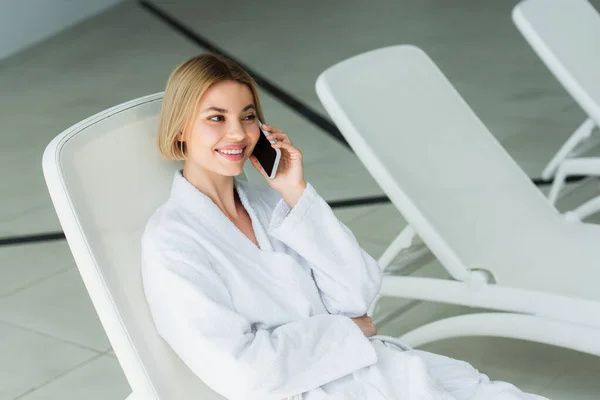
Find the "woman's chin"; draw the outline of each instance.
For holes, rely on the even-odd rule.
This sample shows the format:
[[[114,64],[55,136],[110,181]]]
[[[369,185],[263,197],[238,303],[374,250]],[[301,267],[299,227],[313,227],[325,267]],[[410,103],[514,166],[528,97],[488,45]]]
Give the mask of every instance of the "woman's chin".
[[[240,164],[239,166],[228,166],[228,168],[224,168],[220,171],[222,175],[236,177],[234,176],[238,176],[244,172],[244,167],[243,169],[244,164]]]
[[[223,176],[229,176],[234,177],[239,175],[244,171],[245,160],[243,159],[239,161],[233,161],[222,159],[217,159],[211,166],[211,170],[216,173]]]

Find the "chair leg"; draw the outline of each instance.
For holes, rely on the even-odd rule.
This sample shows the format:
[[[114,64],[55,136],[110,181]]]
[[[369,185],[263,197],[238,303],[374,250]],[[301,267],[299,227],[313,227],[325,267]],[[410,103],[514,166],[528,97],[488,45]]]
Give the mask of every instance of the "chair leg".
[[[590,136],[596,125],[596,123],[590,118],[588,118],[579,126],[554,156],[542,172],[542,178],[545,180],[549,180],[554,175],[556,171],[563,162],[575,149],[578,145]]]
[[[575,350],[595,355],[600,355],[600,346],[597,339],[600,332],[600,327],[590,325],[569,323],[551,318],[547,318],[524,314],[498,312],[494,313],[479,313],[456,316],[432,322],[416,329],[402,336],[400,340],[413,347],[418,347],[439,340],[458,337],[475,336],[500,337],[531,341]]]
[[[379,259],[378,262],[382,271],[385,271],[387,267],[391,264],[401,251],[410,247],[416,235],[413,228],[409,225],[404,228],[387,248]],[[381,297],[379,294],[373,302],[367,314],[372,316]]]
[[[565,217],[570,221],[574,221],[579,222],[588,217],[599,212],[600,212],[600,196],[598,196],[590,200],[573,210],[565,213]]]
[[[411,246],[416,234],[413,229],[409,224],[408,226],[404,228],[384,252],[378,261],[380,266],[383,271],[388,267],[401,251]]]
[[[560,191],[563,187],[567,176],[576,175],[600,176],[600,158],[574,158],[570,159],[564,160],[558,169],[550,191],[548,197],[551,204],[555,205]]]

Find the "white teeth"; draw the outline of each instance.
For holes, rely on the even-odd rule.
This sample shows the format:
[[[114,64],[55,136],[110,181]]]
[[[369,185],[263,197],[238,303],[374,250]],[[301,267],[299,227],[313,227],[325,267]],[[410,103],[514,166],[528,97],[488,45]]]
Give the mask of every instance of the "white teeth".
[[[243,151],[243,149],[239,149],[241,150],[217,150],[220,152],[226,154],[234,155],[241,154]]]

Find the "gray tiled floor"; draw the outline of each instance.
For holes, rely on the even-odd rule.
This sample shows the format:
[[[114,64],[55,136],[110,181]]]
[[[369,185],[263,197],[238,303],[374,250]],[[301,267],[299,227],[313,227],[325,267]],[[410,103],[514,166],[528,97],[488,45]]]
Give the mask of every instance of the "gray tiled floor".
[[[14,245],[12,246],[0,247],[0,258],[2,262],[0,265],[0,272],[2,279],[0,282],[0,298],[13,294],[21,290],[50,277],[67,269],[71,269],[75,267],[71,254],[66,242],[47,242],[45,243]]]
[[[79,366],[47,384],[43,390],[37,390],[23,396],[19,399],[28,400],[38,400],[57,399],[74,400],[87,399],[91,400],[124,399],[124,395],[129,391],[129,387],[121,372],[118,362],[114,357],[108,356],[100,355]]]
[[[61,340],[49,337],[30,330],[0,322],[0,346],[2,357],[0,364],[0,399],[12,399],[35,388],[42,387],[64,373],[97,356],[96,352],[68,344]]]
[[[532,52],[510,22],[509,13],[515,2],[457,2],[360,1],[352,0],[343,4],[311,0],[299,3],[271,2],[262,6],[252,2],[215,1],[209,8],[198,2],[179,0],[157,0],[153,2],[324,115],[314,90],[314,80],[321,70],[346,57],[374,47],[399,43],[415,43],[428,51],[487,125],[531,177],[538,176],[547,160],[584,116]],[[177,34],[133,2],[127,2],[0,63],[0,237],[56,231],[60,229],[45,188],[40,165],[43,148],[56,134],[79,120],[122,101],[162,90],[170,70],[180,61],[203,50]],[[54,242],[0,247],[0,399],[126,398],[129,387],[107,341],[65,242]],[[467,360],[494,379],[506,380],[556,400],[598,399],[600,366],[599,358],[548,346],[507,339],[465,338],[440,341],[424,349]],[[324,197],[330,200],[381,194],[381,190],[351,152],[267,93],[261,95],[268,121],[286,130],[305,154],[306,175]],[[367,251],[377,258],[406,223],[394,207],[386,204],[338,209],[335,214],[351,228]],[[379,327],[382,333],[397,335],[437,318],[473,311],[468,308],[421,302],[397,318]],[[596,180],[571,186],[557,205],[563,211],[600,192]],[[430,255],[415,274],[430,276],[445,276],[441,267]],[[407,303],[402,299],[382,299],[381,314]]]

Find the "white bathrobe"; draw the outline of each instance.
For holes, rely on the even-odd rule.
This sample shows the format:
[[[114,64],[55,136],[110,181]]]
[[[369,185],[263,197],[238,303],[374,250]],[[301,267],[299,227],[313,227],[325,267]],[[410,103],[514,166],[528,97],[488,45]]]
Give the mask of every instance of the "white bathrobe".
[[[260,248],[256,247],[220,210],[210,199],[192,186],[178,171],[175,175],[170,198],[149,220],[142,241],[142,271],[145,292],[158,332],[197,376],[217,392],[229,399],[303,399],[307,400],[338,399],[374,400],[533,399],[538,397],[523,393],[507,383],[493,383],[466,363],[411,349],[394,339],[382,336],[367,338],[350,318],[365,315],[381,287],[382,274],[376,261],[363,251],[349,229],[340,222],[327,204],[309,184],[295,207],[290,209],[277,192],[236,181],[235,186],[241,201],[248,213]]]

